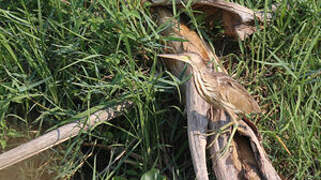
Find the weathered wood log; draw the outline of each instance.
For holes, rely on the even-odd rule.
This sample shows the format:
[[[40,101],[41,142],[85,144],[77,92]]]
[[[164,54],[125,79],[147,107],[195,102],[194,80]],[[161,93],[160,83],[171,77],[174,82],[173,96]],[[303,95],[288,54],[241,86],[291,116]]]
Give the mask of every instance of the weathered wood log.
[[[188,130],[189,147],[191,152],[194,169],[197,179],[201,179],[204,180],[208,179],[208,175],[206,163],[206,151],[207,137],[205,136],[208,124],[207,116],[207,112],[210,107],[210,105],[203,100],[199,95],[194,85],[194,81],[191,79],[185,84],[186,96],[185,95],[186,102],[186,106]]]
[[[208,180],[208,173],[206,163],[206,150],[207,138],[204,134],[207,132],[208,121],[206,117],[207,110],[210,108],[210,105],[205,102],[198,94],[195,88],[194,83],[192,79],[188,80],[182,88],[185,99],[188,124],[188,134],[189,146],[191,153],[195,174],[197,179],[202,180]],[[158,24],[162,25],[167,24],[170,26],[163,34],[168,36],[172,36],[171,35],[183,38],[185,36],[179,34],[182,33],[190,34],[189,36],[185,35],[187,37],[194,38],[198,38],[197,34],[191,31],[184,25],[178,27],[178,22],[174,19],[172,17],[171,13],[165,8],[157,8],[155,13],[159,14],[158,15]],[[168,46],[172,48],[167,50],[172,53],[178,53],[188,50],[197,52],[201,51],[194,47],[200,47],[205,44],[202,44],[197,41],[193,41],[190,38],[191,42],[194,42],[198,45],[191,45],[191,43],[171,42]],[[181,73],[184,68],[184,63],[177,61],[165,61],[168,68],[173,74],[177,76]],[[181,31],[177,28],[184,28],[186,31]],[[205,51],[202,55],[208,55]],[[187,73],[191,72],[188,67]]]
[[[174,3],[178,6],[184,8],[185,5],[191,3],[192,8],[199,11],[203,11],[206,15],[210,16],[214,15],[216,17],[220,16],[223,20],[223,25],[225,30],[225,34],[244,40],[248,36],[256,31],[256,27],[254,26],[255,22],[263,23],[264,18],[264,13],[260,12],[256,12],[252,10],[233,2],[229,2],[222,0],[174,0]],[[172,0],[150,0],[153,6],[172,6],[173,2]],[[271,17],[271,13],[267,13],[265,14],[267,17]],[[212,19],[218,19],[216,18],[212,18]]]
[[[130,102],[127,102],[120,104],[113,107],[98,111],[91,115],[88,119],[84,118],[79,121],[67,124],[55,130],[53,130],[37,138],[19,146],[4,153],[0,154],[0,170],[15,164],[28,158],[40,153],[73,137],[84,131],[88,130],[91,127],[95,126],[104,121],[110,120],[115,118],[121,115],[125,110],[129,108],[133,104]]]

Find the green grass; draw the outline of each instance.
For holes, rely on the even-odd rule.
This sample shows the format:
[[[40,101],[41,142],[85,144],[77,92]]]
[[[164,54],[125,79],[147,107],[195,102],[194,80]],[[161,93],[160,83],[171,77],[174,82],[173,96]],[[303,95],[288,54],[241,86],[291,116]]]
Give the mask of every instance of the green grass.
[[[111,0],[99,0],[92,3],[72,0],[69,5],[59,0],[47,1],[20,1],[0,1],[0,141],[3,151],[13,147],[7,140],[23,136],[33,138],[35,130],[40,135],[51,129],[75,120],[76,116],[95,108],[104,106],[108,107],[115,103],[130,100],[134,102],[134,107],[128,111],[124,117],[117,118],[54,148],[58,160],[49,163],[48,171],[57,171],[57,178],[73,177],[88,179],[93,175],[97,179],[116,178],[136,179],[152,169],[151,174],[160,174],[172,179],[190,179],[194,176],[186,134],[186,122],[183,112],[185,107],[178,101],[177,86],[183,82],[172,78],[158,61],[157,54],[161,52],[164,42],[167,38],[161,35],[163,28],[157,26],[148,6],[142,7],[138,0],[134,0],[127,4],[123,1]],[[222,57],[228,70],[255,96],[265,113],[256,122],[263,137],[263,143],[277,171],[287,177],[298,179],[317,179],[321,174],[321,143],[320,138],[321,102],[321,47],[321,1],[288,1],[278,1],[281,5],[270,23],[265,22],[264,27],[242,43],[224,37],[221,26],[209,31],[202,16],[195,15],[189,10],[178,10],[190,17],[189,26],[198,30],[216,49],[216,53]],[[255,9],[269,9],[270,1],[239,0],[240,4]],[[276,138],[280,137],[292,154],[288,154]]]

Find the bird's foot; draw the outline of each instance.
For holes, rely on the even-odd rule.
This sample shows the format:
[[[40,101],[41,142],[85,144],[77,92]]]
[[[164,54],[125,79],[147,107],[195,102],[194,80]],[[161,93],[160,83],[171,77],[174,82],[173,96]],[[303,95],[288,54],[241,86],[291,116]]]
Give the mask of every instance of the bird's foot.
[[[214,143],[218,140],[219,136],[225,133],[231,132],[230,131],[229,127],[233,126],[231,133],[228,139],[226,144],[223,149],[219,151],[218,155],[216,156],[217,158],[218,159],[224,156],[227,151],[228,151],[230,147],[234,136],[237,130],[239,125],[237,121],[233,121],[226,124],[220,128],[218,130],[207,134],[208,136],[216,134],[213,140],[212,139],[211,143],[206,147],[209,148],[214,145]]]

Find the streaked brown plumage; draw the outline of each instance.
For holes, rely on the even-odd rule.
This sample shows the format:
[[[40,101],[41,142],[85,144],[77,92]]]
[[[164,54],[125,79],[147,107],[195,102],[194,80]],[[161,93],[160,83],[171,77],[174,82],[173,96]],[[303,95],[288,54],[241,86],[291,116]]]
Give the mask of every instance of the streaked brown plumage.
[[[246,89],[236,81],[229,76],[224,73],[220,72],[213,72],[209,70],[203,62],[200,56],[196,54],[192,53],[184,53],[178,55],[168,54],[164,54],[158,55],[161,57],[171,59],[179,60],[187,63],[191,65],[193,70],[194,80],[195,86],[200,96],[206,101],[210,104],[217,106],[224,109],[228,111],[232,111],[237,114],[242,113],[246,114],[253,113],[259,113],[261,110],[257,103],[252,96],[248,93]]]
[[[161,57],[171,59],[179,60],[187,63],[191,65],[193,73],[195,86],[200,96],[207,102],[217,107],[225,110],[229,114],[232,119],[232,123],[226,126],[224,126],[223,130],[230,126],[234,124],[235,125],[230,138],[232,138],[236,130],[238,124],[237,121],[237,114],[242,114],[257,113],[261,112],[260,107],[251,95],[247,91],[243,86],[226,74],[221,72],[213,72],[208,69],[199,55],[192,53],[183,53],[178,55],[170,54],[164,54],[158,55]],[[231,139],[228,140],[231,141]]]

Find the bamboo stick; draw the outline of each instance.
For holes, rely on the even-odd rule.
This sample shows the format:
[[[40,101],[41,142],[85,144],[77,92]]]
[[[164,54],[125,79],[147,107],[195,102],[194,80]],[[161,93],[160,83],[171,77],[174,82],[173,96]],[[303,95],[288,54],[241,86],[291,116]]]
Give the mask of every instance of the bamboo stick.
[[[37,138],[19,146],[4,153],[0,154],[0,170],[13,165],[46,150],[67,140],[77,135],[83,131],[85,131],[98,124],[99,123],[113,119],[121,115],[123,111],[130,107],[133,104],[130,102],[127,102],[120,104],[113,107],[104,109],[105,110],[100,110],[91,115],[88,119],[84,118],[82,120],[70,123],[59,128],[51,131]]]

